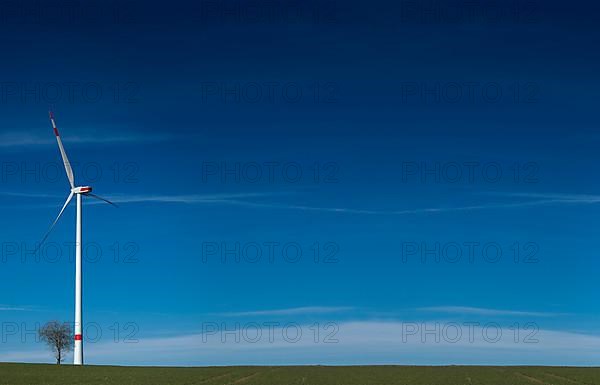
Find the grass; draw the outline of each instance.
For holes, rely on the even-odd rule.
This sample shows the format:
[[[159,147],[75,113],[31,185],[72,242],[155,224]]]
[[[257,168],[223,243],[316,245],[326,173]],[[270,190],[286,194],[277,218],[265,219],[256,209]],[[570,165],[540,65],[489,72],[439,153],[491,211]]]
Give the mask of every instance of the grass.
[[[234,385],[326,385],[539,385],[543,384],[562,385],[600,385],[600,368],[550,367],[495,367],[473,366],[422,367],[412,366],[363,366],[341,367],[304,366],[294,367],[217,367],[195,368],[142,367],[87,366],[82,367],[33,364],[0,364],[0,385],[15,385],[28,384],[43,385],[94,385],[98,384],[133,385],[190,385],[194,384],[211,385],[229,384]]]

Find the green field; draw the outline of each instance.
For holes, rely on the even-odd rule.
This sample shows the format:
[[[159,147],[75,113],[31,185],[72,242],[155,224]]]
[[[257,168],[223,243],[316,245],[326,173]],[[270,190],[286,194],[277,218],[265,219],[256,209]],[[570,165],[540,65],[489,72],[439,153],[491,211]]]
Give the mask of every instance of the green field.
[[[104,384],[127,385],[182,385],[201,384],[206,385],[229,384],[260,385],[286,385],[290,384],[323,385],[527,385],[551,384],[556,385],[600,385],[600,368],[530,367],[490,367],[468,366],[426,367],[402,366],[373,366],[331,367],[310,366],[290,367],[219,367],[197,368],[131,367],[93,366],[82,367],[29,364],[0,364],[0,385],[36,384],[61,385]]]

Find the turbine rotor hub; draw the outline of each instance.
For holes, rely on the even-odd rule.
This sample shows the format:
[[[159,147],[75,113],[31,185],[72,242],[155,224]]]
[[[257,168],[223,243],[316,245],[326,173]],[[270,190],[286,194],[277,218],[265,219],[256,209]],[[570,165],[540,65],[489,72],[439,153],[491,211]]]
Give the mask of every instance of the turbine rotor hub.
[[[81,187],[76,187],[72,189],[72,192],[75,194],[84,194],[92,192],[92,187],[88,186],[79,186]]]

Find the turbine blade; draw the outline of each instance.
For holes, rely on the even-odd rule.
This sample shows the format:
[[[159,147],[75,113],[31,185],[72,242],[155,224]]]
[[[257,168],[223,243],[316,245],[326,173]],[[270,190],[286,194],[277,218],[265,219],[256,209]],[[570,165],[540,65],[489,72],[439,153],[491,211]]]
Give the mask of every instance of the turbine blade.
[[[115,207],[118,207],[118,205],[106,199],[94,194],[90,193],[86,193],[85,196],[89,196],[96,199],[103,201]]]
[[[66,208],[72,199],[75,193],[71,192],[61,210],[57,217],[48,230],[39,244],[36,251],[42,246],[57,223],[59,219],[60,219]]]
[[[66,172],[71,188],[75,187],[73,171],[71,165],[67,156],[61,139],[55,122],[53,112],[49,113],[52,125],[63,161]]]

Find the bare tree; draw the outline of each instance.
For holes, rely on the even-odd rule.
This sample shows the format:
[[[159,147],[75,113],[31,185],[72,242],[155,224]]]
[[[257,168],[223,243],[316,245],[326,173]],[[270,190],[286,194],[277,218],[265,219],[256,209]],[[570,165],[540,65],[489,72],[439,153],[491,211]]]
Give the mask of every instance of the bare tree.
[[[60,323],[57,321],[52,321],[45,324],[38,332],[41,340],[45,342],[51,349],[55,355],[58,366],[62,362],[64,353],[65,353],[73,349],[73,335],[71,327],[66,323]]]

